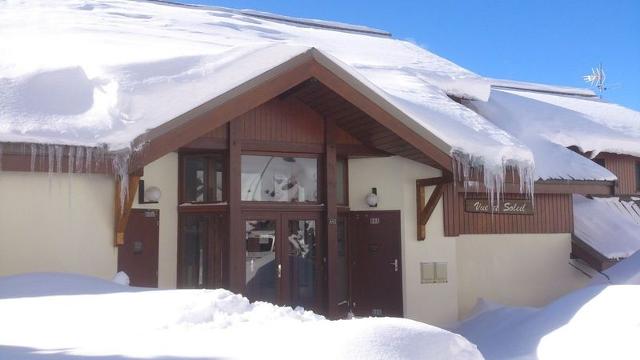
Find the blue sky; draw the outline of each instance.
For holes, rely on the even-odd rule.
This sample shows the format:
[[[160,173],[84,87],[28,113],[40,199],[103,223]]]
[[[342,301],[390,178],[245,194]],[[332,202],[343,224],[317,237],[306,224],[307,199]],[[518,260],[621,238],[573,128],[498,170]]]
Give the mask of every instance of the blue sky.
[[[604,93],[604,99],[640,110],[640,0],[520,0],[490,1],[470,0],[448,1],[424,1],[298,0],[294,1],[276,0],[190,0],[181,2],[205,4],[236,8],[247,8],[294,16],[338,21],[369,26],[389,31],[397,38],[410,40],[441,56],[484,76],[579,87],[589,87],[581,78],[602,61],[610,88]]]

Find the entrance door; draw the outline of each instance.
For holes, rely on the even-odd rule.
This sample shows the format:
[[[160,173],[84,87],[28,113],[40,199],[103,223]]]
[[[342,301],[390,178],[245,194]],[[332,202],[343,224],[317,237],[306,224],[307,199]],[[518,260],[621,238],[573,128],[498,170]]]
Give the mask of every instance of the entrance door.
[[[246,249],[245,262],[246,296],[253,301],[259,300],[286,305],[299,306],[312,310],[322,312],[324,307],[322,286],[324,277],[320,227],[321,228],[319,213],[295,212],[245,212],[244,220]]]
[[[351,212],[348,226],[350,247],[351,295],[352,310],[356,316],[386,316],[403,317],[403,312],[401,260],[401,246],[400,211],[358,211]]]
[[[125,233],[124,244],[118,248],[118,271],[124,271],[129,277],[131,286],[148,287],[158,287],[158,249],[159,227],[159,210],[132,209],[129,218]]]

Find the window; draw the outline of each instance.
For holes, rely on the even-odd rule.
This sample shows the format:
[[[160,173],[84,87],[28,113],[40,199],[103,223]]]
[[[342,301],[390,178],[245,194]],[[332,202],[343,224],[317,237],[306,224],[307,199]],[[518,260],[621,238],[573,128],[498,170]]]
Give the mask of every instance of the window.
[[[336,166],[336,187],[337,205],[348,205],[348,176],[347,159],[337,159]]]
[[[223,201],[225,188],[224,183],[224,160],[222,154],[201,154],[197,155],[183,155],[183,177],[182,181],[183,185],[182,198],[182,202],[207,203],[219,202]]]
[[[242,155],[241,162],[241,187],[242,191],[241,200],[246,201],[296,202],[305,203],[318,201],[318,175],[317,158],[252,155]]]
[[[636,192],[640,192],[640,161],[636,161],[635,166],[635,172],[636,188]]]

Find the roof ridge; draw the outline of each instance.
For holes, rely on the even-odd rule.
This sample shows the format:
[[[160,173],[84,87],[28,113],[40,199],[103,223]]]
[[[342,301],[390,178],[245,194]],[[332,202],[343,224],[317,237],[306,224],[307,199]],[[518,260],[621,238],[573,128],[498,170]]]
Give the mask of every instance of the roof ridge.
[[[164,5],[206,10],[214,10],[230,12],[236,14],[248,16],[262,19],[284,23],[296,26],[305,26],[323,29],[338,31],[348,32],[371,36],[392,37],[391,33],[387,31],[370,27],[363,25],[358,25],[335,21],[318,19],[302,18],[249,9],[237,9],[225,7],[196,4],[181,3],[169,0],[139,0],[142,1]]]

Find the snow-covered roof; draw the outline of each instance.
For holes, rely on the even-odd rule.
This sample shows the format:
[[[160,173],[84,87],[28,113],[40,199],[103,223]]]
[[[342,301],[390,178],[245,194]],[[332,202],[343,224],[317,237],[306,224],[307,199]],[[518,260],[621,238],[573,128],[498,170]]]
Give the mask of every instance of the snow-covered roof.
[[[534,84],[517,87],[517,83],[503,81],[505,86],[494,86],[488,103],[473,100],[473,105],[478,108],[479,112],[502,128],[523,141],[522,135],[533,135],[564,147],[577,146],[583,153],[590,153],[593,158],[600,152],[608,152],[636,156],[640,156],[640,112],[611,103],[589,94],[589,90],[557,87],[550,87]]]
[[[464,104],[506,131],[523,143],[532,151],[535,161],[535,179],[546,180],[615,180],[616,176],[608,170],[567,148],[571,144],[567,145],[557,141],[556,137],[571,136],[573,131],[583,132],[579,126],[572,122],[572,118],[579,117],[577,113],[543,102],[533,101],[528,98],[519,96],[511,91],[493,89],[489,101],[475,101],[465,100]],[[598,133],[589,136],[597,137]]]
[[[553,94],[559,94],[579,96],[589,98],[597,97],[596,93],[589,89],[570,87],[546,84],[535,83],[511,80],[503,79],[487,79],[491,84],[492,88],[508,90],[525,90]]]
[[[448,96],[487,100],[491,85],[483,78],[414,44],[360,28],[305,20],[297,21],[263,13],[256,14],[219,8],[189,7],[150,2],[67,0],[52,2],[3,2],[0,6],[0,54],[0,141],[49,143],[94,146],[106,144],[112,150],[127,148],[136,137],[182,114],[310,48],[315,48],[387,100],[413,121],[411,128],[422,134],[429,134],[446,144],[448,152],[472,156],[475,162],[486,166],[485,171],[502,171],[505,163],[532,168],[533,157],[529,149],[517,139],[477,114],[452,100]]]
[[[574,225],[574,234],[580,239],[604,256],[610,259],[618,259],[628,257],[640,249],[640,208],[637,202],[640,198],[622,199],[615,197],[596,197],[592,199],[579,195],[573,195]]]

